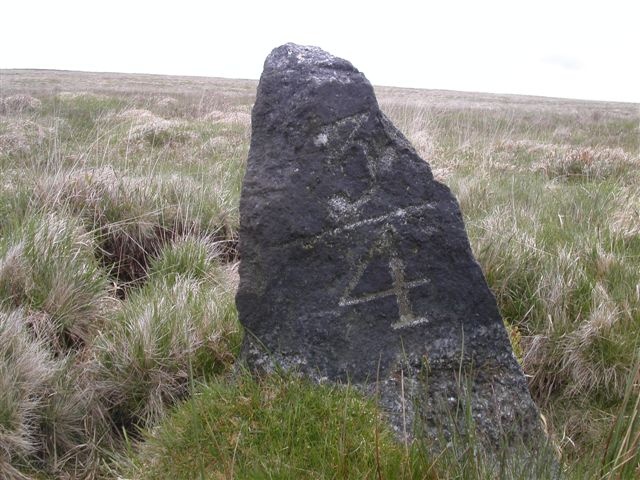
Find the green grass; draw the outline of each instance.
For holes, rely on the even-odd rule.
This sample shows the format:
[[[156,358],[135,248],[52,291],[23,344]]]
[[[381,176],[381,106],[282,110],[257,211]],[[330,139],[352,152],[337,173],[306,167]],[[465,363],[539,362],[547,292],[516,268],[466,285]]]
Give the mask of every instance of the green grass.
[[[38,336],[47,340],[55,351],[60,352],[86,344],[90,339],[92,329],[98,328],[103,319],[104,304],[107,299],[107,279],[95,259],[92,238],[75,219],[51,214],[34,214],[4,237],[0,244],[0,255],[3,260],[0,266],[0,306],[7,308],[23,308],[41,313],[42,321],[34,322],[31,326]]]
[[[198,387],[192,399],[173,412],[160,429],[149,434],[139,456],[135,458],[131,469],[132,477],[141,479],[164,478],[188,479],[193,478],[213,479],[224,478],[252,479],[265,478],[283,479],[300,478],[438,478],[428,474],[430,464],[420,459],[417,451],[408,453],[385,426],[373,401],[345,388],[333,386],[319,386],[299,379],[273,376],[258,381],[243,373],[232,380],[220,380]]]
[[[99,334],[92,345],[96,358],[94,374],[99,383],[97,388],[107,404],[111,416],[119,427],[137,434],[137,428],[157,423],[164,415],[166,407],[186,397],[193,378],[206,378],[222,371],[232,362],[239,343],[239,331],[232,293],[226,286],[183,276],[169,276],[168,279],[152,279],[138,291],[132,293],[115,317],[111,328]]]
[[[458,436],[434,448],[419,441],[408,444],[399,443],[373,401],[349,386],[319,385],[288,375],[274,374],[259,380],[244,372],[237,372],[233,378],[220,378],[196,387],[193,397],[171,413],[161,427],[148,432],[140,449],[125,465],[126,474],[134,478],[199,478],[206,479],[229,478],[248,479],[265,478],[346,479],[350,478],[437,479],[441,478],[482,479],[502,478],[507,479],[552,478],[558,466],[550,451],[533,458],[512,445],[509,449],[512,454],[497,459],[483,451],[470,435]]]
[[[249,114],[256,82],[61,72],[23,72],[4,81],[0,111],[0,447],[0,476],[11,478],[199,478],[532,478],[551,478],[548,457],[527,459],[508,447],[499,460],[486,458],[474,440],[463,434],[442,451],[418,442],[408,448],[394,440],[374,403],[353,389],[313,385],[295,378],[277,376],[256,380],[233,370],[241,334],[232,300],[237,286],[236,253],[239,196],[250,137]],[[383,109],[430,164],[436,177],[450,185],[460,202],[473,250],[497,299],[517,355],[545,419],[565,478],[633,478],[638,475],[640,306],[640,116],[637,105],[380,88],[378,94]]]
[[[534,455],[519,446],[505,443],[501,456],[497,457],[484,450],[471,430],[443,442],[428,443],[418,440],[410,444],[399,443],[378,410],[376,402],[349,386],[319,385],[291,375],[275,374],[257,380],[245,372],[237,372],[233,378],[217,378],[204,385],[198,385],[192,398],[175,409],[161,426],[148,432],[138,453],[128,460],[125,470],[128,476],[141,479],[164,478],[197,478],[208,479],[227,478],[250,479],[260,478],[349,479],[438,479],[445,478],[468,479],[551,479],[557,476],[558,464],[553,451],[543,448]]]

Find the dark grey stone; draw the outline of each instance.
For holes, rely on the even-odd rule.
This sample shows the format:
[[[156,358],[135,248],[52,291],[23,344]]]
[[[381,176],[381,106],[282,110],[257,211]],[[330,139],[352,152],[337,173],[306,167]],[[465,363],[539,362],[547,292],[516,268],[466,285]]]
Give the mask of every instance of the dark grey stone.
[[[498,441],[503,430],[515,429],[523,437],[540,434],[539,416],[511,347],[493,296],[470,249],[459,206],[448,188],[434,179],[428,165],[380,110],[369,81],[347,61],[330,55],[319,48],[287,44],[273,50],[265,62],[252,115],[252,138],[240,205],[240,285],[236,300],[240,319],[246,330],[242,356],[252,370],[269,370],[278,365],[321,380],[350,381],[366,391],[377,392],[397,431],[411,436],[417,418],[421,434],[436,436],[443,425],[445,437],[454,429],[446,415],[460,415],[463,395],[470,400],[477,429],[493,441]],[[458,416],[464,429],[468,419]]]

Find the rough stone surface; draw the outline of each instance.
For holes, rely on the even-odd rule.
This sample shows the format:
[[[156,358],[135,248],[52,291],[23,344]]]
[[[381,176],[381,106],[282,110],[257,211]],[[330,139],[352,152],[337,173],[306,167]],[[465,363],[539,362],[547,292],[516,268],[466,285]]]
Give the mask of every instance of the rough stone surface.
[[[447,187],[434,180],[428,164],[417,155],[413,147],[380,110],[369,81],[348,62],[316,48],[289,44],[276,48],[266,59],[252,114],[252,139],[240,205],[240,284],[236,302],[246,333],[242,356],[250,368],[260,371],[281,367],[295,370],[319,380],[349,381],[370,392],[377,392],[398,433],[423,432],[434,437],[443,425],[452,425],[447,415],[461,418],[463,397],[470,399],[477,429],[496,442],[503,431],[514,428],[525,437],[540,433],[539,417],[520,368],[515,359],[494,298],[472,254],[457,201]]]

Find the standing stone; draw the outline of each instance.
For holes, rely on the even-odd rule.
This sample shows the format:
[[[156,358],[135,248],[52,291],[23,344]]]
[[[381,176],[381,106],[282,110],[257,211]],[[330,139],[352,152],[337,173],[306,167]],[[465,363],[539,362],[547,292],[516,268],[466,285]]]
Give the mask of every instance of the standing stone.
[[[477,430],[496,443],[504,431],[517,427],[517,433],[526,438],[540,433],[539,416],[513,352],[493,296],[470,249],[459,207],[449,188],[433,179],[429,166],[379,109],[371,84],[350,62],[330,55],[319,48],[287,44],[273,50],[265,62],[252,115],[252,138],[240,205],[240,285],[236,300],[240,319],[246,330],[242,356],[252,370],[295,369],[318,380],[349,381],[367,391],[380,393],[380,400],[398,433],[410,435],[416,418],[423,433],[433,436],[457,415],[464,396],[470,401]]]

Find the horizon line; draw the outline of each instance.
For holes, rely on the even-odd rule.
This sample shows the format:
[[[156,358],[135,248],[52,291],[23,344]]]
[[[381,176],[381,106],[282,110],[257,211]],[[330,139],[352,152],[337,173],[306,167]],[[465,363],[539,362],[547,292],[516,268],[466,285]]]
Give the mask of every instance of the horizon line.
[[[578,97],[564,97],[526,93],[517,93],[498,91],[460,90],[445,88],[433,88],[409,86],[403,86],[376,84],[371,83],[374,88],[392,88],[396,89],[438,92],[444,92],[474,94],[484,94],[502,96],[525,97],[530,97],[549,100],[556,100],[623,104],[640,106],[640,101],[591,99]],[[91,74],[133,75],[163,77],[182,77],[208,79],[217,79],[233,81],[246,81],[259,82],[259,78],[230,77],[192,74],[176,74],[141,72],[132,72],[101,70],[77,70],[62,68],[52,68],[22,67],[10,68],[0,67],[0,73],[4,71],[19,71],[52,72],[70,73]]]

